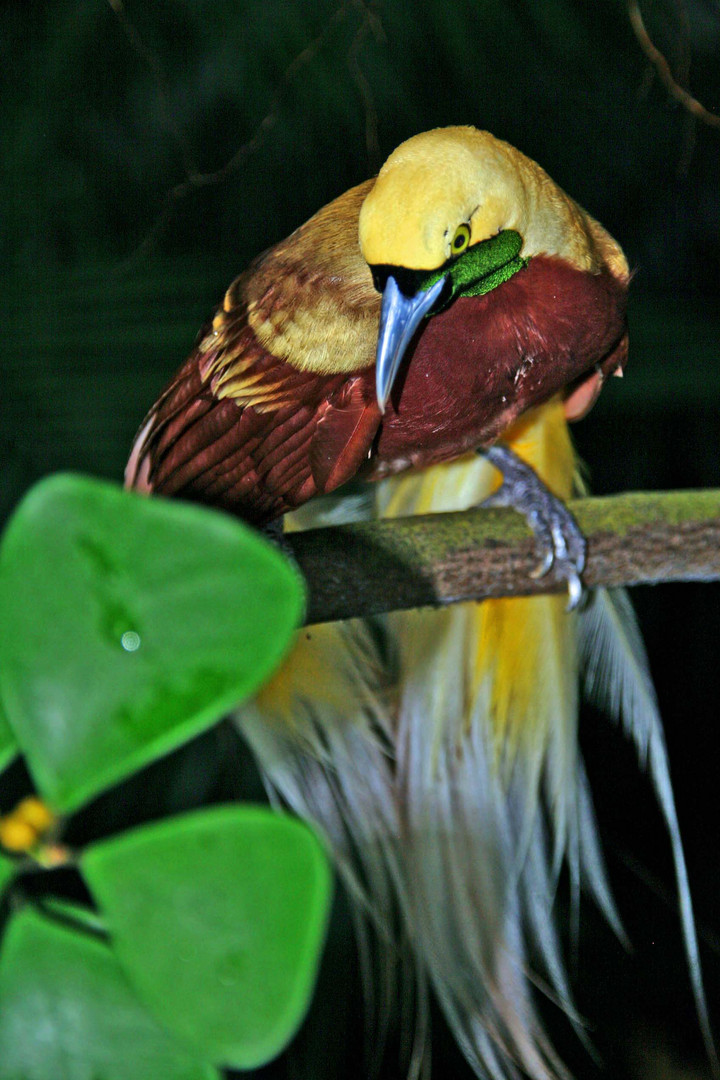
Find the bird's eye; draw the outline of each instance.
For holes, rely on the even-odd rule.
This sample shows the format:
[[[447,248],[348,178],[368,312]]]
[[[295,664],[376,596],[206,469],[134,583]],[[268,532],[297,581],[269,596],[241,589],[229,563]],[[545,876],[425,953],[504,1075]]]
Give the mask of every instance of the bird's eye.
[[[467,247],[469,243],[471,234],[470,226],[467,224],[461,224],[456,230],[451,242],[451,255],[457,255],[463,252]]]

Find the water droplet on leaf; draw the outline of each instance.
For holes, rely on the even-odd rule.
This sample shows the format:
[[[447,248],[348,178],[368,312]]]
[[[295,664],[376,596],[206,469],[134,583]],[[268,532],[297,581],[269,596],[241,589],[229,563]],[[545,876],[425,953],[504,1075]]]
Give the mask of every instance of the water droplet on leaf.
[[[140,647],[141,641],[140,635],[134,631],[131,630],[123,632],[121,640],[122,647],[129,652],[134,652]]]

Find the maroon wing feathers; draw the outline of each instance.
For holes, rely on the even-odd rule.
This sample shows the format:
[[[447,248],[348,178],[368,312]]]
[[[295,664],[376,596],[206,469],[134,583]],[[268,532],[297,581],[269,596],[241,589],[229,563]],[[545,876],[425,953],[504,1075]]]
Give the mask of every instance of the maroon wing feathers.
[[[150,411],[135,441],[126,474],[126,485],[135,489],[215,504],[259,525],[297,507],[316,494],[327,493],[351,477],[368,454],[380,420],[372,384],[372,372],[355,375],[321,375],[300,371],[266,352],[258,343],[241,309],[229,314],[222,310],[201,336],[198,346]]]

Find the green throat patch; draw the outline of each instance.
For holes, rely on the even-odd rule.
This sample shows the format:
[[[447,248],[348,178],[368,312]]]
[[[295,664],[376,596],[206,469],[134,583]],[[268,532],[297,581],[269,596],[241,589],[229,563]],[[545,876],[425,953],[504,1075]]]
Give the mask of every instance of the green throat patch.
[[[445,275],[450,283],[450,294],[435,308],[434,312],[446,307],[458,296],[476,296],[485,294],[500,285],[526,266],[529,260],[520,256],[523,240],[519,233],[513,230],[505,230],[493,237],[470,247],[459,257],[422,277],[417,291],[426,291],[437,281]]]

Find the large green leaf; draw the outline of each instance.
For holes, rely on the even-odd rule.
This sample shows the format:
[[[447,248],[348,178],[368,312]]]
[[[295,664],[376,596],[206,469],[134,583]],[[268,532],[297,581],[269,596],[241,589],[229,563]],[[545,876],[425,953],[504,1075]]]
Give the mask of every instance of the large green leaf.
[[[142,497],[104,482],[63,474],[42,481],[25,497],[8,525],[0,550],[0,691],[8,718],[40,792],[55,809],[68,810],[204,729],[260,685],[283,655],[302,610],[303,594],[299,576],[269,543],[229,516],[183,503]]]
[[[302,1021],[312,993],[326,924],[331,886],[330,871],[321,845],[307,825],[256,806],[222,806],[147,826],[93,846],[82,855],[81,870],[106,920],[118,956],[136,991],[163,1024],[213,1062],[241,1068],[257,1067],[280,1052]]]
[[[13,917],[4,937],[0,963],[0,1080],[193,1080],[219,1080],[218,1073],[162,1029],[135,996],[109,947],[81,933],[50,921],[28,907]]]

